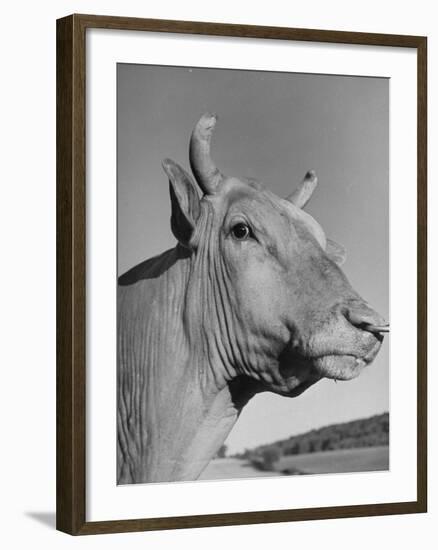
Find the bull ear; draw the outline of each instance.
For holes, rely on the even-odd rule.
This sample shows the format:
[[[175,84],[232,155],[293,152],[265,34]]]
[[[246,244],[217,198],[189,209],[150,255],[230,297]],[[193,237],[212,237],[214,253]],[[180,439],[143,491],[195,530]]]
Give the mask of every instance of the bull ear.
[[[183,246],[188,247],[192,235],[200,212],[200,200],[196,184],[184,169],[170,159],[165,159],[162,164],[165,171],[168,176],[171,202],[171,228],[173,233],[176,238]]]
[[[330,258],[333,261],[338,265],[341,266],[345,263],[346,257],[346,251],[344,247],[331,239],[327,239],[326,249],[326,253]]]

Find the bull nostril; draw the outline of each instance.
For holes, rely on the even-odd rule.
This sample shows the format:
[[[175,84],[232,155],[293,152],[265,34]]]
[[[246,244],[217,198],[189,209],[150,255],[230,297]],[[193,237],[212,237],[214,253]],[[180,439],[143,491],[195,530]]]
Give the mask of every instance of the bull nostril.
[[[388,333],[390,329],[389,324],[385,322],[383,318],[376,312],[370,308],[365,304],[357,304],[355,307],[351,307],[344,310],[344,315],[351,324],[362,330],[376,334]]]

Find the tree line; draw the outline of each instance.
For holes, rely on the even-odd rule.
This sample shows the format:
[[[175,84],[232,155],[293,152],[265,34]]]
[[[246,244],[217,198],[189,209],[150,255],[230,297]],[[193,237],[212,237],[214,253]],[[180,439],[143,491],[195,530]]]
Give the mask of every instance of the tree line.
[[[383,446],[389,445],[389,413],[383,413],[372,417],[324,427],[251,449],[247,449],[242,453],[233,455],[237,458],[246,459],[252,462],[267,462],[271,463],[277,460],[282,456],[294,455],[342,449]]]

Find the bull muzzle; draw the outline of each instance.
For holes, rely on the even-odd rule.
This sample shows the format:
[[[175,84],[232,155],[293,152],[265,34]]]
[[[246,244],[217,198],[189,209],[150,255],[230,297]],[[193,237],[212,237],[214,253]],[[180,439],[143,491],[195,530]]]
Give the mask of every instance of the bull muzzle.
[[[383,317],[368,306],[365,302],[360,301],[350,304],[349,306],[344,312],[346,319],[355,327],[370,333],[379,334],[389,333],[390,327],[388,322],[387,324]]]

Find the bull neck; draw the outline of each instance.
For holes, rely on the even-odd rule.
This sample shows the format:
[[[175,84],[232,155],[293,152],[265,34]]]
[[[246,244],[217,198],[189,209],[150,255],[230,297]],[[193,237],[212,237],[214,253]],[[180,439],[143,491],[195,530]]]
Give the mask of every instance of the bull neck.
[[[159,482],[196,479],[221,445],[236,422],[242,407],[254,392],[248,390],[242,380],[227,376],[218,354],[203,354],[203,346],[193,345],[193,335],[188,332],[184,317],[187,313],[185,306],[187,298],[185,293],[192,265],[192,257],[178,247],[138,266],[120,279],[119,319],[128,314],[132,316],[119,324],[129,328],[119,331],[119,346],[120,350],[118,407],[119,461],[119,483],[146,482]]]

